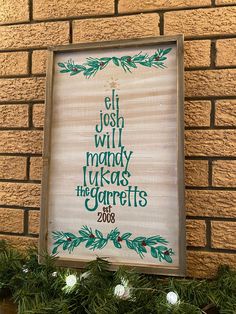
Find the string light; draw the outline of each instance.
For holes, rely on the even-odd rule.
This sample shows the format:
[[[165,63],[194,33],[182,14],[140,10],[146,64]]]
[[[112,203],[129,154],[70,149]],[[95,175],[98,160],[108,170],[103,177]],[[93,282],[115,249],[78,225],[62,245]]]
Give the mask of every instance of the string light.
[[[167,302],[172,305],[176,305],[178,303],[179,299],[178,294],[172,291],[168,293],[166,297]]]
[[[123,285],[119,284],[115,286],[114,291],[114,295],[121,298],[124,296],[125,292],[125,287]]]
[[[74,287],[77,282],[77,279],[75,275],[68,275],[66,278],[66,286],[70,288]]]
[[[114,295],[119,298],[122,299],[129,299],[131,296],[131,290],[129,286],[129,282],[126,280],[122,278],[121,280],[122,284],[119,284],[115,286],[114,291]]]
[[[27,265],[23,265],[22,270],[24,273],[28,273],[29,271],[29,269],[25,266]]]
[[[52,273],[52,277],[57,277],[57,272],[56,271]]]

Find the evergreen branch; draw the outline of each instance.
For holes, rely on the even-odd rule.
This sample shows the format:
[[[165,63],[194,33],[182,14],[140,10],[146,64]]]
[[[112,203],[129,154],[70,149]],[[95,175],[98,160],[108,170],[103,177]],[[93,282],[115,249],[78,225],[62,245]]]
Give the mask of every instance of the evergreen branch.
[[[86,279],[78,280],[83,272],[55,266],[55,258],[46,254],[44,264],[38,264],[38,252],[32,249],[30,254],[23,254],[6,242],[0,241],[0,299],[13,300],[17,308],[17,313],[22,314],[101,314],[141,314],[145,313],[152,314],[191,314],[210,313],[233,314],[236,308],[236,271],[226,266],[220,268],[216,277],[207,280],[175,278],[139,274],[121,267],[115,272],[108,272],[109,265],[107,261],[100,259],[94,260],[87,264],[87,268],[85,272],[90,274]],[[120,299],[114,296],[114,288],[119,284],[124,285],[124,280],[129,283],[131,294],[131,299]],[[78,282],[70,293],[65,293],[66,276],[77,273]],[[178,304],[172,305],[167,302],[166,296],[169,291],[175,291],[179,297]],[[122,238],[130,239],[133,234],[125,233]],[[0,304],[0,312],[5,314],[6,308]],[[28,272],[22,271],[26,267]],[[61,233],[57,233],[58,238]]]
[[[126,55],[128,56],[117,57],[113,56],[114,57],[108,57],[96,58],[90,57],[86,58],[86,62],[82,64],[77,64],[71,59],[66,62],[59,62],[58,65],[61,69],[60,68],[60,73],[70,73],[70,77],[71,76],[81,73],[87,78],[89,78],[96,75],[97,72],[102,70],[106,68],[109,63],[113,63],[116,67],[122,67],[124,71],[132,73],[131,70],[137,68],[138,66],[151,67],[163,69],[166,67],[164,63],[167,58],[166,56],[173,48],[168,48],[166,49],[158,49],[153,55],[149,56],[146,52],[144,55],[141,51],[133,56]]]
[[[105,237],[102,232],[97,229],[93,230],[87,226],[83,226],[78,232],[78,236],[68,232],[56,231],[52,232],[52,236],[54,241],[52,253],[56,254],[60,246],[64,252],[67,250],[70,254],[73,250],[81,244],[84,243],[85,247],[91,250],[100,250],[104,248],[110,240],[113,244],[116,249],[122,249],[124,243],[128,249],[133,250],[142,258],[149,252],[153,258],[158,259],[160,262],[165,261],[168,263],[172,263],[172,258],[171,256],[175,254],[172,249],[167,247],[168,241],[160,236],[155,236],[147,237],[141,236],[131,239],[132,233],[128,232],[121,234],[118,228],[111,230]]]

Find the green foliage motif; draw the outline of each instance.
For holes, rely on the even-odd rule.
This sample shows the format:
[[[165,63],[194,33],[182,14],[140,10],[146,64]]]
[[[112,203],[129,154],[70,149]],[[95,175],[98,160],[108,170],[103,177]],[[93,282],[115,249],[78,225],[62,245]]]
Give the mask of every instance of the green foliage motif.
[[[132,233],[128,232],[121,234],[117,227],[111,231],[105,237],[102,232],[96,229],[93,231],[89,226],[84,226],[78,231],[79,235],[78,236],[68,232],[56,231],[53,232],[53,238],[55,241],[53,244],[53,249],[52,253],[55,254],[58,252],[58,248],[61,247],[64,251],[68,250],[69,254],[77,247],[82,243],[84,243],[86,248],[90,250],[102,249],[111,241],[116,249],[122,249],[123,245],[126,245],[128,249],[133,250],[141,257],[139,258],[144,258],[145,254],[148,253],[148,248],[152,257],[158,259],[160,262],[165,261],[168,263],[172,263],[172,257],[171,257],[174,253],[171,248],[169,248],[165,245],[169,242],[162,237],[158,235],[158,236],[147,237],[141,236],[131,239]]]
[[[60,68],[60,73],[70,73],[70,76],[76,75],[81,73],[87,78],[89,78],[96,75],[97,72],[106,68],[111,61],[116,67],[122,67],[125,72],[131,72],[131,70],[136,68],[139,66],[149,67],[160,68],[162,69],[166,67],[164,62],[167,58],[167,54],[173,49],[171,48],[166,49],[158,49],[154,54],[150,56],[146,53],[142,54],[141,52],[132,56],[123,56],[119,58],[114,56],[112,57],[93,58],[93,57],[86,58],[86,62],[82,64],[75,64],[74,60],[69,60],[66,62],[59,62],[58,65],[61,69]]]

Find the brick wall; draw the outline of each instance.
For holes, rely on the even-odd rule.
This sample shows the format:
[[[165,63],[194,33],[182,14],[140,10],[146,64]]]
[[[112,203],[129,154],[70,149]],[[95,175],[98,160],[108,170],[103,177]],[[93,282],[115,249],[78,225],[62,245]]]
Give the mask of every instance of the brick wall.
[[[39,231],[41,162],[42,148],[45,83],[46,47],[53,45],[152,36],[184,33],[185,37],[186,96],[185,109],[186,141],[186,192],[188,259],[188,275],[193,276],[206,277],[214,274],[219,264],[227,264],[236,267],[236,97],[235,89],[236,73],[236,1],[226,0],[93,0],[0,0],[0,130],[1,134],[0,149],[0,238],[8,239],[17,247],[24,248],[37,241]]]

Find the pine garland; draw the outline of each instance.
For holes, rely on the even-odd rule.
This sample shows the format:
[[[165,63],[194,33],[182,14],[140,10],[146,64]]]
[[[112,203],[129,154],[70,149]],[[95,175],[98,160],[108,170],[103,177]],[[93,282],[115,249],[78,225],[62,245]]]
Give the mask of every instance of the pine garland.
[[[141,236],[131,239],[132,233],[128,232],[121,234],[117,227],[111,231],[105,237],[102,232],[97,229],[96,228],[94,232],[89,226],[84,226],[78,231],[79,235],[78,236],[74,234],[68,232],[58,231],[53,231],[53,238],[55,241],[53,244],[54,247],[51,253],[55,254],[58,252],[58,248],[62,247],[63,251],[68,250],[69,253],[73,252],[73,250],[81,244],[84,243],[86,248],[91,250],[102,249],[111,241],[116,249],[121,249],[124,242],[128,249],[133,250],[142,258],[144,257],[144,254],[148,253],[147,248],[149,248],[152,257],[159,260],[160,262],[165,261],[168,263],[172,263],[172,259],[171,256],[175,254],[172,249],[167,247],[166,244],[169,242],[162,237],[158,235],[158,236],[147,237]]]
[[[1,240],[0,245],[0,293],[1,299],[10,298],[18,305],[18,314],[145,314],[168,314],[172,313],[181,314],[213,313],[230,314],[236,313],[236,271],[232,271],[227,267],[221,267],[217,277],[213,280],[194,280],[141,275],[129,270],[122,268],[115,272],[108,271],[109,262],[99,259],[88,264],[87,268],[82,271],[55,267],[55,256],[45,255],[45,265],[38,265],[37,250],[31,250],[25,255],[20,253],[5,242]],[[114,294],[114,287],[128,281],[130,296],[126,298],[120,298]],[[175,291],[179,297],[179,302],[173,305],[167,302],[166,296],[169,291]],[[66,280],[69,274],[78,280],[72,288],[66,286]]]
[[[60,73],[68,73],[72,76],[81,73],[87,78],[89,78],[96,75],[97,72],[105,69],[111,61],[116,67],[122,67],[125,72],[132,72],[131,70],[136,68],[139,66],[149,67],[160,68],[162,69],[166,67],[164,62],[167,58],[166,56],[173,48],[168,48],[166,49],[158,49],[154,54],[150,56],[146,53],[141,52],[132,56],[123,56],[119,58],[114,56],[110,57],[95,58],[91,57],[86,58],[86,62],[82,64],[75,64],[74,60],[69,60],[66,62],[59,62],[58,65],[61,69],[60,68]]]

